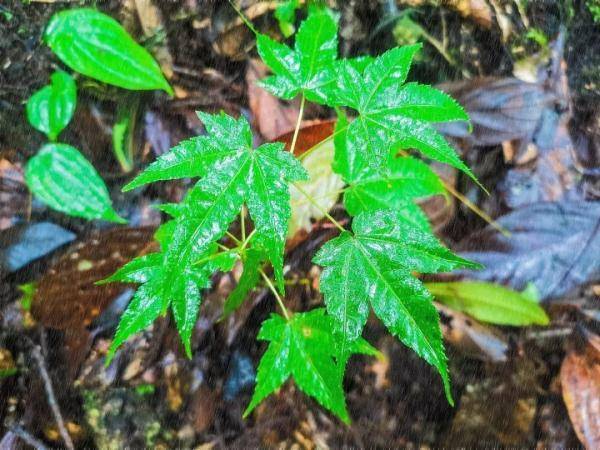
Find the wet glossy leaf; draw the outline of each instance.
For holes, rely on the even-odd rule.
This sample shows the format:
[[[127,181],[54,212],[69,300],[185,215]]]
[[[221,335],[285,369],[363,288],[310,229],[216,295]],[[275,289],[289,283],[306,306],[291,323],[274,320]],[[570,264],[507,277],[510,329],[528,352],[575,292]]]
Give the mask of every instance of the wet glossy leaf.
[[[409,157],[395,157],[391,156],[385,168],[379,168],[365,167],[355,179],[349,181],[349,187],[344,196],[344,203],[348,212],[352,215],[365,211],[389,208],[394,209],[401,209],[406,205],[417,199],[444,193],[444,188],[439,178],[427,165],[420,161]]]
[[[322,103],[326,100],[327,94],[326,87],[333,82],[335,74],[334,63],[337,57],[337,22],[329,13],[313,10],[302,24],[297,32],[295,46],[293,50],[283,44],[277,42],[265,35],[259,34],[257,38],[257,47],[259,54],[265,63],[273,71],[274,75],[261,80],[260,85],[275,96],[289,100],[301,93],[310,101]]]
[[[425,283],[426,287],[437,300],[459,311],[465,312],[479,320],[500,325],[506,325],[521,326],[534,324],[539,325],[545,325],[549,324],[549,318],[537,302],[525,294],[491,283],[462,281],[464,282],[434,283]]]
[[[214,115],[198,113],[208,131],[208,135],[186,141],[164,155],[123,189],[128,190],[150,182],[172,178],[201,176],[200,181],[190,190],[182,203],[164,207],[174,218],[160,234],[162,254],[152,261],[136,261],[122,269],[116,276],[144,279],[143,291],[135,297],[113,342],[111,353],[127,338],[153,321],[154,315],[172,306],[179,331],[189,356],[191,331],[195,322],[200,302],[200,291],[209,286],[210,276],[218,267],[214,259],[215,241],[222,237],[245,203],[256,228],[251,247],[261,252],[264,259],[272,263],[279,287],[283,291],[283,255],[290,210],[288,185],[289,181],[305,179],[306,174],[299,162],[288,152],[283,151],[283,144],[266,144],[254,149],[249,124],[244,118],[236,119],[224,114]]]
[[[204,176],[189,194],[182,210],[167,257],[175,272],[196,254],[200,254],[214,241],[222,236],[241,208],[245,201],[257,231],[254,242],[258,247],[262,248],[273,265],[277,281],[281,290],[283,285],[283,253],[290,212],[288,182],[306,178],[306,172],[295,158],[283,149],[283,144],[265,144],[256,149],[252,148],[250,127],[244,118],[237,120],[223,114],[215,116],[199,113],[210,135],[188,141],[162,157],[123,189],[127,190],[145,183],[162,179],[179,178],[183,172],[187,176]]]
[[[32,158],[28,162],[25,172],[25,179],[30,190],[41,200],[55,210],[74,216],[89,219],[101,219],[118,223],[126,222],[114,210],[106,186],[94,168],[77,149],[65,144],[47,144]]]
[[[51,141],[55,140],[63,129],[67,126],[71,119],[76,108],[77,94],[76,84],[70,75],[61,71],[55,71],[51,77],[51,83],[39,90],[30,97],[26,106],[27,117],[30,124],[36,129],[46,134]]]
[[[429,123],[460,120],[467,121],[468,117],[462,107],[449,96],[429,86],[405,82],[413,56],[419,49],[420,45],[392,48],[368,64],[361,74],[350,62],[342,62],[338,67],[334,106],[348,106],[358,111],[358,117],[348,125],[346,137],[346,151],[353,158],[361,158],[373,165],[384,165],[391,149],[406,149],[415,148],[427,157],[453,166],[473,177],[471,172],[441,135]]]
[[[524,290],[529,282],[535,285],[542,301],[563,296],[579,286],[600,279],[600,260],[597,256],[600,252],[600,205],[596,202],[574,201],[544,202],[530,205],[499,218],[496,222],[511,233],[511,237],[506,237],[489,227],[468,237],[457,246],[457,250],[462,251],[463,256],[483,264],[486,269],[479,271],[461,271],[460,273],[470,278],[509,285],[513,289]]]
[[[292,377],[297,386],[306,394],[316,399],[320,404],[334,413],[345,422],[349,422],[349,417],[346,409],[342,381],[343,368],[337,362],[338,354],[330,317],[326,316],[323,309],[316,309],[309,312],[296,314],[287,322],[283,317],[274,314],[264,322],[258,336],[259,340],[269,341],[269,345],[262,357],[258,368],[254,395],[244,414],[246,416],[262,401],[282,385],[288,378]],[[373,354],[373,348],[361,339],[359,344],[352,348],[352,352]]]
[[[444,383],[448,400],[452,402],[449,383],[447,364],[439,324],[439,317],[431,302],[431,296],[421,283],[412,275],[413,271],[428,273],[451,270],[457,267],[473,267],[472,263],[454,255],[440,244],[434,236],[423,231],[397,212],[381,210],[359,214],[353,221],[354,236],[347,232],[324,245],[315,257],[314,262],[325,267],[320,282],[320,288],[324,296],[328,312],[335,320],[335,329],[343,342],[351,342],[359,337],[366,322],[370,307],[392,333],[439,371]]]
[[[138,44],[133,39],[118,22],[109,16],[93,9],[78,8],[62,11],[53,15],[44,32],[44,40],[58,57],[73,70],[100,81],[130,90],[163,90],[170,94],[174,92],[164,77],[158,64],[148,52]]]

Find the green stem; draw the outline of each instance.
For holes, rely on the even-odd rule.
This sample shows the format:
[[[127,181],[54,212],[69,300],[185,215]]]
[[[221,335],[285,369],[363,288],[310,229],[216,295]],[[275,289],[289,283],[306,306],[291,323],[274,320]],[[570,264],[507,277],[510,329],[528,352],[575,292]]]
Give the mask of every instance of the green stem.
[[[253,230],[244,240],[241,245],[239,249],[239,252],[242,253],[244,253],[243,252],[253,236],[255,234],[256,230]]]
[[[350,189],[350,185],[348,187],[325,193],[325,194],[319,196],[313,197],[314,200],[318,200],[330,197],[331,196],[335,195],[337,196],[345,192],[349,189]],[[293,206],[299,206],[311,202],[307,199],[299,201],[292,201],[291,204]]]
[[[290,315],[282,299],[277,290],[269,278],[262,269],[259,269],[260,274],[271,291],[275,297],[283,313],[286,320],[289,321],[290,319]]]
[[[242,242],[234,235],[231,232],[227,231],[226,234],[229,237],[234,241],[236,245],[240,246]]]
[[[337,130],[326,138],[314,145],[306,151],[299,155],[298,154],[298,159],[302,160],[312,153],[314,151],[320,147],[323,144],[334,138],[339,134],[343,132],[347,129],[348,126],[346,126],[342,128],[338,130]]]
[[[290,153],[294,154],[295,147],[296,145],[297,139],[303,116],[305,104],[305,97],[303,93],[301,97],[300,109],[298,115],[296,126],[294,132],[290,150]]]
[[[300,187],[298,183],[293,183],[294,187],[307,198],[310,203],[316,208],[331,222],[341,231],[345,231],[345,228],[325,210],[324,210],[312,196]]]
[[[246,241],[246,237],[245,220],[245,213],[244,206],[242,206],[242,209],[240,213],[240,221],[241,233],[242,241]]]
[[[192,263],[192,265],[198,265],[212,260],[216,258],[225,253],[237,253],[237,249],[228,249],[221,252],[216,253],[212,255],[202,258]]]

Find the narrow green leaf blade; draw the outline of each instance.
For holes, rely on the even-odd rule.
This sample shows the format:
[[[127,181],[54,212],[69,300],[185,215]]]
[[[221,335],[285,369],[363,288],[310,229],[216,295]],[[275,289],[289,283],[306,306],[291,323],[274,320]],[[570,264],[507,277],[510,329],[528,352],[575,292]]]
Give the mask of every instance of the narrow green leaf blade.
[[[241,305],[251,290],[255,287],[258,282],[260,275],[259,271],[265,258],[264,253],[255,249],[248,249],[243,264],[243,271],[238,283],[234,290],[229,295],[224,305],[223,318],[227,317]]]
[[[463,281],[459,282],[437,283],[425,283],[426,288],[434,295],[436,299],[452,308],[466,313],[481,321],[501,325],[523,326],[530,325],[545,325],[549,324],[549,318],[539,304],[524,294],[493,283]]]
[[[160,315],[163,310],[163,303],[159,286],[154,280],[139,287],[122,316],[118,326],[117,331],[107,354],[106,365],[110,363],[117,349],[121,345],[131,336],[147,327]]]
[[[215,146],[208,137],[196,137],[181,142],[151,164],[140,174],[121,189],[125,192],[137,188],[146,184],[158,181],[185,178],[190,178],[200,176],[205,174],[210,166],[217,160],[235,153],[231,149]]]
[[[118,223],[126,223],[114,210],[106,186],[94,168],[77,149],[65,144],[47,144],[32,158],[28,162],[25,172],[25,179],[30,190],[41,200],[55,210],[74,216],[89,219],[102,219]]]
[[[468,121],[469,117],[460,104],[448,95],[443,92],[426,85],[415,83],[407,83],[400,89],[398,94],[394,99],[390,106],[388,100],[381,105],[373,104],[370,113],[371,115],[382,113],[389,115],[398,115],[417,120],[432,122],[443,122],[461,120]]]
[[[187,357],[191,359],[192,355],[191,348],[191,337],[197,318],[201,300],[200,291],[198,285],[189,272],[187,274],[184,272],[183,276],[176,280],[176,289],[171,288],[172,296],[171,306],[179,334],[184,346]],[[210,280],[206,278],[205,284],[210,284]]]
[[[56,71],[51,76],[51,83],[39,90],[30,97],[27,103],[26,108],[27,117],[30,124],[36,129],[46,134],[51,141],[55,140],[63,129],[67,126],[71,119],[76,108],[77,94],[76,84],[70,75],[62,71]]]
[[[266,340],[270,341],[269,345],[260,362],[257,371],[255,391],[249,404],[244,413],[244,417],[247,417],[258,404],[282,385],[291,374],[290,368],[291,330],[288,326],[284,318],[273,313],[270,318],[263,322],[261,329],[258,336],[258,340]]]
[[[173,91],[164,77],[158,64],[148,52],[138,44],[133,39],[118,22],[107,15],[95,10],[86,8],[78,8],[59,12],[53,15],[48,24],[44,33],[44,40],[58,57],[73,70],[100,81],[130,90],[148,90],[161,89],[172,95]]]
[[[364,69],[365,87],[368,94],[361,103],[360,110],[364,111],[372,109],[373,104],[378,105],[385,104],[389,96],[394,96],[399,88],[405,81],[409,72],[412,60],[417,51],[421,49],[421,44],[405,46],[390,49],[378,57]]]
[[[369,262],[366,257],[367,264],[371,266],[373,283],[372,288],[376,293],[371,299],[371,304],[375,313],[387,327],[391,334],[398,337],[404,344],[412,349],[422,358],[437,369],[442,379],[447,399],[453,405],[447,362],[439,322],[439,316],[431,301],[431,296],[421,283],[407,272],[401,270],[395,271],[386,271]]]
[[[115,282],[132,283],[146,283],[151,279],[157,277],[160,273],[160,267],[163,257],[162,253],[152,253],[135,258],[120,268],[113,274],[109,277],[103,280],[96,282],[96,284],[103,284]]]

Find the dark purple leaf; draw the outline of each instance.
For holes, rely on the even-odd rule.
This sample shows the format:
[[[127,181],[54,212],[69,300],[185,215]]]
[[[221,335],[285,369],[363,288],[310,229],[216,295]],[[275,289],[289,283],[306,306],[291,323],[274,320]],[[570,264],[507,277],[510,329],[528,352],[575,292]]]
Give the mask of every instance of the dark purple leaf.
[[[508,238],[490,227],[473,234],[461,242],[457,248],[463,257],[483,264],[485,269],[478,271],[460,271],[461,274],[469,278],[497,282],[521,291],[530,282],[534,283],[540,294],[541,301],[563,296],[581,285],[600,280],[600,202],[563,201],[561,202],[542,202],[519,209],[497,220],[500,225],[513,233]]]
[[[465,109],[470,117],[473,128],[473,132],[469,135],[467,122],[452,122],[436,125],[439,130],[448,136],[461,139],[471,146],[497,145],[503,142],[518,139],[531,139],[538,128],[545,107],[553,107],[555,100],[555,95],[546,91],[542,85],[534,83],[528,83],[515,78],[494,78],[490,77],[441,84],[439,88],[453,96]]]

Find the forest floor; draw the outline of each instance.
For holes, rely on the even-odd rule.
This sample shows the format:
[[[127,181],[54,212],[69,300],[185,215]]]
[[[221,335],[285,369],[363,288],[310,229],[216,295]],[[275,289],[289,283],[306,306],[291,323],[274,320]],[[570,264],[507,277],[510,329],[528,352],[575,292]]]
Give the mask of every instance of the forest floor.
[[[496,282],[522,291],[531,283],[551,320],[548,326],[507,327],[482,323],[449,307],[439,305],[457,405],[448,406],[435,371],[370,319],[364,335],[386,358],[353,358],[345,380],[351,425],[344,425],[288,383],[245,420],[241,417],[253,390],[256,365],[265,347],[255,340],[259,325],[275,308],[267,288],[256,289],[243,307],[226,321],[218,321],[226,297],[236,284],[236,276],[218,275],[205,297],[193,338],[193,359],[186,358],[169,315],[126,343],[107,368],[103,361],[117,322],[132,293],[132,286],[93,284],[151,246],[153,231],[164,219],[154,205],[181,200],[191,182],[179,180],[124,194],[119,190],[133,175],[181,140],[204,132],[195,110],[245,115],[264,142],[292,131],[300,105],[273,98],[253,84],[267,72],[256,56],[253,36],[226,1],[193,0],[166,2],[119,0],[97,2],[97,6],[114,17],[155,54],[176,93],[172,99],[161,93],[139,94],[129,147],[135,162],[131,173],[124,173],[112,154],[112,128],[119,106],[132,98],[82,79],[74,121],[63,134],[63,140],[76,146],[90,159],[108,185],[118,212],[130,221],[127,229],[69,218],[32,199],[23,181],[23,165],[43,145],[44,137],[28,125],[23,106],[32,93],[47,83],[51,72],[61,65],[40,39],[45,25],[54,12],[73,6],[69,2],[5,1],[0,6],[0,450],[23,448],[26,441],[38,447],[65,447],[61,422],[77,448],[324,448],[329,447],[424,448],[598,448],[600,412],[600,158],[600,17],[594,17],[591,2],[476,0],[439,2],[422,0],[339,2],[342,56],[376,55],[393,46],[423,41],[425,46],[409,78],[438,86],[457,98],[471,116],[474,131],[467,136],[453,126],[442,127],[486,188],[489,195],[460,174],[439,167],[440,175],[475,208],[455,199],[434,198],[423,205],[439,237],[452,249],[484,260],[486,269],[456,276]],[[306,309],[323,302],[317,289],[319,270],[310,262],[315,250],[336,231],[301,209],[296,233],[288,243],[288,300],[293,310]],[[258,29],[283,39],[273,13],[277,2],[238,1]],[[330,129],[334,112],[314,105],[306,110],[307,126],[300,132],[299,149],[308,148],[322,129]],[[472,211],[478,208],[511,234],[504,235]],[[331,213],[344,220],[342,208],[334,207]]]

